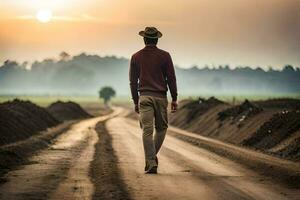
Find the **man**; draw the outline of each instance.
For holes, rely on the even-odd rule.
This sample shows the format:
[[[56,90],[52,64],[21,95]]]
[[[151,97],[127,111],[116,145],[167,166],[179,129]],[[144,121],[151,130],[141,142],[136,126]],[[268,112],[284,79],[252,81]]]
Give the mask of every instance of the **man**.
[[[143,131],[143,144],[144,148],[146,165],[145,168],[146,173],[157,173],[158,162],[157,155],[161,147],[165,137],[168,125],[167,108],[168,104],[167,95],[168,86],[169,87],[172,99],[171,108],[171,112],[176,112],[177,108],[177,91],[176,78],[173,63],[169,53],[158,48],[157,47],[158,38],[162,37],[162,33],[154,27],[146,27],[144,31],[140,31],[138,34],[144,38],[145,47],[133,55],[131,59],[129,72],[131,93],[135,106],[135,111],[140,114],[140,124]],[[153,140],[153,129],[154,124],[156,132]]]

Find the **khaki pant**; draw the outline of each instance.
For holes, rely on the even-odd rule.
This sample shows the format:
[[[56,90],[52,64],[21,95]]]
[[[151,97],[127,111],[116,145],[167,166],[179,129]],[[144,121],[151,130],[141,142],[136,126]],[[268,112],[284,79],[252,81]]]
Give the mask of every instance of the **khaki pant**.
[[[145,155],[146,164],[153,166],[158,166],[155,160],[156,156],[160,149],[164,140],[168,126],[167,110],[168,102],[167,98],[147,96],[140,96],[139,108],[140,110],[140,124],[143,131],[143,143]],[[154,124],[155,126],[155,134],[153,139]]]

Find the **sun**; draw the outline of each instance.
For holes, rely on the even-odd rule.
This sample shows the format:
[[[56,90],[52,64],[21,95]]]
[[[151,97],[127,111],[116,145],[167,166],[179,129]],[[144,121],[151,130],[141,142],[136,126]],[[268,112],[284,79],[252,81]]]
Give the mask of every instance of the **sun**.
[[[52,11],[48,9],[41,9],[40,11],[39,9],[36,15],[37,20],[43,23],[46,23],[50,21],[52,17]]]

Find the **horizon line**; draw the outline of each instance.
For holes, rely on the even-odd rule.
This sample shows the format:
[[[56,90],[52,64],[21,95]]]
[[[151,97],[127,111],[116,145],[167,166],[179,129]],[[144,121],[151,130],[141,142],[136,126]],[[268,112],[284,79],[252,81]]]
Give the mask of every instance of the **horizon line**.
[[[238,69],[251,68],[249,69],[255,70],[260,69],[266,72],[271,71],[269,70],[278,71],[283,71],[286,66],[290,66],[296,71],[300,70],[300,66],[295,66],[291,64],[284,64],[281,69],[277,69],[270,65],[265,66],[267,69],[258,65],[255,67],[251,65],[243,64],[217,64],[211,63],[213,64],[207,64],[199,65],[195,64],[188,67],[183,67],[177,64],[174,64],[174,67],[181,69],[192,69],[196,68],[200,70],[203,69],[210,69],[208,70],[220,69],[222,68],[231,70]],[[58,53],[58,57],[46,57],[41,60],[37,59],[31,62],[27,60],[23,61],[19,61],[16,59],[4,59],[4,61],[2,61],[2,66],[0,63],[0,68],[4,66],[5,62],[12,61],[10,62],[15,62],[19,65],[23,65],[25,63],[31,67],[33,63],[38,62],[36,63],[41,63],[47,60],[50,60],[58,62],[64,60],[60,58]],[[102,55],[95,53],[90,53],[83,51],[83,52],[76,54],[73,55],[69,54],[71,59],[65,61],[67,61],[71,60],[75,57],[82,56],[80,55],[91,56],[97,56],[100,58],[109,58],[124,59],[129,61],[131,59],[130,58],[123,56],[119,56],[114,54],[110,54]],[[66,51],[62,51],[60,53],[64,52]]]

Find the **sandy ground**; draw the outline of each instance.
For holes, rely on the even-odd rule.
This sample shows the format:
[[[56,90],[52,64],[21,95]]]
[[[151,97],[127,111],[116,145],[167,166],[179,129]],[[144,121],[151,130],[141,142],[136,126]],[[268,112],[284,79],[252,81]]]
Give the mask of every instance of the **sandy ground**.
[[[126,110],[117,107],[111,115],[84,120],[75,124],[67,131],[58,137],[49,148],[41,151],[31,158],[30,163],[10,172],[6,176],[7,182],[0,186],[0,199],[207,199],[268,199],[272,200],[283,199],[300,199],[300,190],[286,187],[273,180],[258,174],[255,170],[251,170],[238,163],[200,147],[196,146],[169,134],[159,155],[159,175],[145,175],[143,171],[144,167],[144,156],[140,130],[137,121],[126,118]]]

